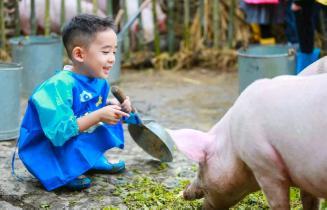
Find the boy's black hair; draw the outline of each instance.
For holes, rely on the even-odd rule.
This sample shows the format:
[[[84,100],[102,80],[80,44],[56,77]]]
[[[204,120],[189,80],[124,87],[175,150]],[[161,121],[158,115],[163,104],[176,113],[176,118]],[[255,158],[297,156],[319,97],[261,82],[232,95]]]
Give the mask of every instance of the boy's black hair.
[[[71,19],[71,21],[66,24],[63,29],[62,32],[63,43],[66,49],[68,56],[71,58],[72,49],[76,46],[81,46],[88,47],[88,46],[94,37],[94,35],[98,32],[104,31],[108,29],[111,29],[115,31],[115,25],[113,19],[109,17],[102,18],[94,15],[88,14],[80,14]]]

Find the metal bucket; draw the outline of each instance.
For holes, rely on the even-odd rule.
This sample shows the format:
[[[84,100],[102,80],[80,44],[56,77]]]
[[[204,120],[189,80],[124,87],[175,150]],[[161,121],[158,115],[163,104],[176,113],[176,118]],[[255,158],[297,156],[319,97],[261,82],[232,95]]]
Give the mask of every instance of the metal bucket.
[[[257,45],[253,45],[246,49],[238,50],[238,63],[239,85],[239,92],[241,92],[249,85],[256,80],[262,78],[272,78],[279,75],[285,75],[283,74],[294,75],[295,73],[295,51],[294,49],[284,45],[275,45],[267,46]]]
[[[1,119],[0,120],[0,140],[7,140],[14,139],[18,137],[19,130],[20,112],[20,82],[22,66],[17,64],[11,63],[0,63],[0,96],[1,94],[0,107],[1,107],[0,112]]]
[[[50,77],[55,74],[56,70],[60,70],[63,65],[63,49],[60,37],[48,36],[49,37],[41,36],[23,36],[10,39],[10,43],[12,47],[12,55],[14,63],[19,63],[23,66],[22,79],[22,96],[29,96],[37,86]]]

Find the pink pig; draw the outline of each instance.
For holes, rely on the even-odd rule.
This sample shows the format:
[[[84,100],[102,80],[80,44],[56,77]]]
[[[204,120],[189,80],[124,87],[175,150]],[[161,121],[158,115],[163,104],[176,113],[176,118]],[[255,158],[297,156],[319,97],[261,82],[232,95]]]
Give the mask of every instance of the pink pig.
[[[317,74],[326,73],[327,71],[327,56],[325,56],[307,67],[298,75],[303,76],[307,76]]]
[[[31,0],[19,0],[19,6],[21,26],[24,34],[30,34],[31,29],[30,24],[30,16]],[[61,6],[61,0],[50,0],[50,9],[51,31],[53,32],[60,33],[60,28]],[[44,29],[45,21],[45,0],[35,0],[35,9],[37,25],[39,28]],[[76,0],[72,1],[65,1],[65,20],[68,21],[73,17],[78,14],[77,9],[77,1]],[[82,13],[88,13],[92,14],[93,9],[93,5],[89,2],[81,1],[81,5]],[[100,10],[98,10],[97,13],[98,16],[104,17],[106,15]]]
[[[226,209],[234,205],[247,195],[261,188],[266,196],[271,209],[289,209],[289,187],[294,186],[300,188],[302,201],[304,209],[318,209],[318,197],[327,199],[327,74],[318,74],[309,76],[281,76],[271,79],[258,80],[244,90],[234,104],[219,122],[208,132],[203,132],[191,129],[173,130],[168,130],[179,150],[191,159],[199,163],[198,177],[185,189],[183,195],[185,199],[190,200],[204,197],[203,209]],[[322,72],[323,70],[308,68],[302,75],[308,75]]]

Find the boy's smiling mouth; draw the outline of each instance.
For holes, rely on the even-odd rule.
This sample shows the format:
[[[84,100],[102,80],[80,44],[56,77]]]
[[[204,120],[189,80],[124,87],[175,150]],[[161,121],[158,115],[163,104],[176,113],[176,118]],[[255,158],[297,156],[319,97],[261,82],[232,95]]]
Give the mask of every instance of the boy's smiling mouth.
[[[106,74],[109,73],[109,72],[112,67],[113,66],[107,66],[103,67],[103,69]]]

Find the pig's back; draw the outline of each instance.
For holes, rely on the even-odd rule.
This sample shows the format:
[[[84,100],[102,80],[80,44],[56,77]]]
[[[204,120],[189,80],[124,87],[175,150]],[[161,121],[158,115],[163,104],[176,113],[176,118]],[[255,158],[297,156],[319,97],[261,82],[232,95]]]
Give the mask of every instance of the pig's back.
[[[264,152],[260,153],[260,146],[267,143],[273,146],[280,154],[289,172],[290,177],[294,184],[316,195],[323,197],[327,197],[327,111],[327,74],[323,74],[305,77],[283,76],[271,80],[267,79],[256,82],[244,91],[232,108],[231,127],[234,144],[241,156],[246,154],[253,155],[253,160],[264,158]]]

